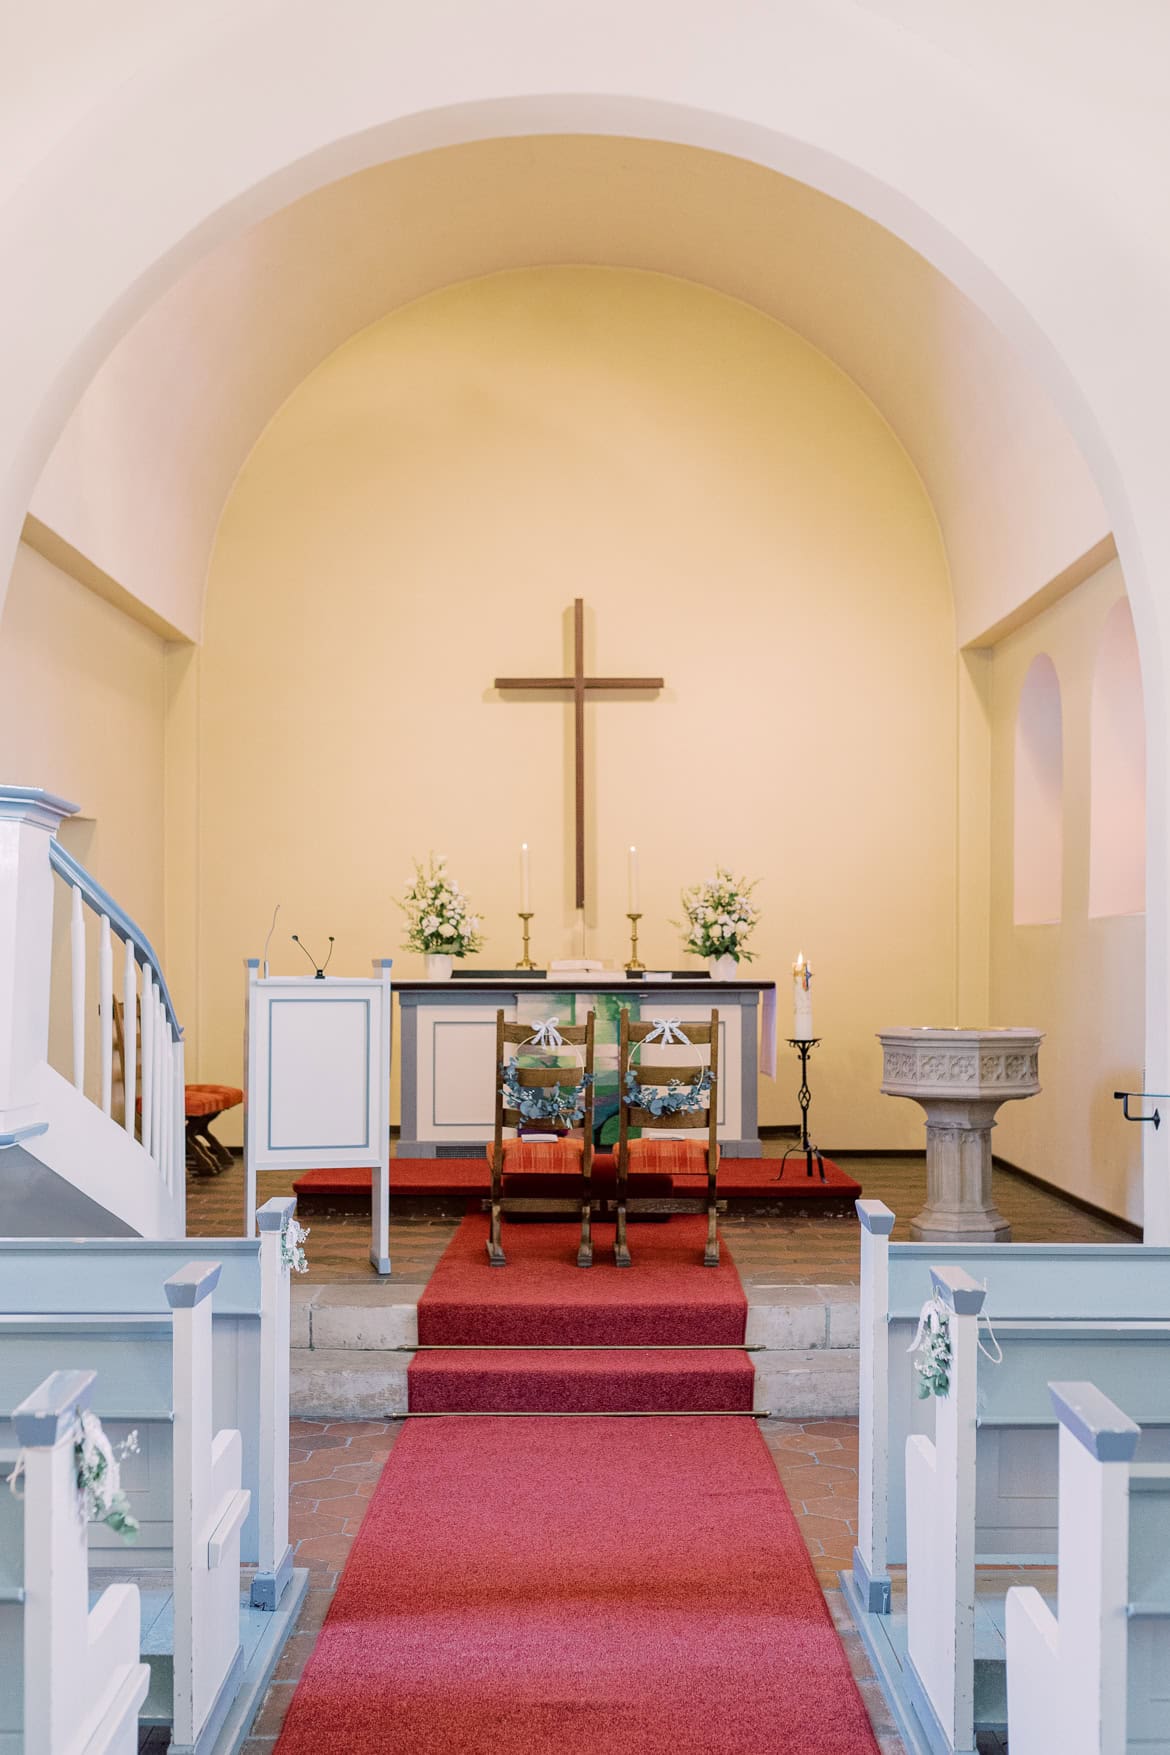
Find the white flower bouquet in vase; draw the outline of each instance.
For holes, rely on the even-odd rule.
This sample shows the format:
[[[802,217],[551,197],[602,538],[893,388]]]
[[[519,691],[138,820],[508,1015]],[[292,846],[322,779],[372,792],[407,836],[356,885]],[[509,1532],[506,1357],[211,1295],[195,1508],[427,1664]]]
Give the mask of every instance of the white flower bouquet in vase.
[[[751,896],[758,880],[735,879],[726,868],[717,867],[714,878],[683,890],[682,901],[686,916],[684,943],[687,950],[706,958],[711,978],[718,980],[735,980],[739,962],[753,960],[746,942],[758,922],[759,914]]]
[[[483,944],[481,919],[472,912],[469,900],[461,891],[458,883],[447,875],[445,857],[431,854],[426,867],[415,861],[415,879],[400,902],[408,921],[406,947],[424,954],[427,980],[450,979],[454,959],[460,959],[480,950]]]

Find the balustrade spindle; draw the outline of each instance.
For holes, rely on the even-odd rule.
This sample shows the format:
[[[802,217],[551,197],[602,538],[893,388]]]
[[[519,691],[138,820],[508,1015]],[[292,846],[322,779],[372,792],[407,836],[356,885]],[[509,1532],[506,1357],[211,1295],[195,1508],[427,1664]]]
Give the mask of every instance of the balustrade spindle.
[[[124,1104],[123,1124],[126,1132],[133,1139],[135,1130],[137,1055],[138,1049],[136,968],[133,941],[128,937],[124,943],[123,999],[123,1017],[122,1021]]]
[[[100,1103],[104,1114],[109,1117],[112,1113],[113,1015],[113,956],[111,931],[109,917],[103,914],[100,918],[99,959],[100,1090]]]
[[[153,1037],[154,1047],[153,1055],[156,1096],[152,1121],[151,1154],[157,1163],[161,1163],[161,1144],[165,1122],[167,1095],[164,1052],[166,1021],[157,986],[152,980]]]
[[[73,885],[72,893],[71,929],[73,1082],[78,1090],[84,1092],[85,1074],[85,1000],[86,978],[86,942],[82,892],[79,886]]]
[[[144,966],[143,973],[140,1010],[141,1024],[142,1098],[141,1142],[146,1150],[150,1153],[153,1122],[155,1087],[154,1080],[153,1029],[154,1022],[152,977],[148,966]]]

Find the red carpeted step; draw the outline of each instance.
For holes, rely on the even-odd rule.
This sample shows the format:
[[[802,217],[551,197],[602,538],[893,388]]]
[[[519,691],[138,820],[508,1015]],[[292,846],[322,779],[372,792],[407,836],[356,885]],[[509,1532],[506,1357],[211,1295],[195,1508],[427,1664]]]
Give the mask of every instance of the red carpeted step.
[[[538,1420],[453,1419],[409,1422],[393,1447],[279,1736],[277,1755],[539,1755],[584,1749],[598,1755],[878,1755],[866,1711],[769,1453],[751,1420],[658,1419]]]
[[[419,1340],[423,1345],[508,1346],[737,1346],[744,1338],[747,1303],[727,1248],[717,1269],[702,1266],[706,1221],[700,1216],[677,1216],[662,1227],[644,1226],[631,1233],[632,1269],[617,1269],[612,1262],[613,1226],[595,1226],[593,1268],[576,1267],[577,1227],[546,1223],[517,1223],[503,1228],[508,1265],[492,1269],[486,1258],[487,1216],[471,1213],[464,1218],[419,1301]]]
[[[639,1351],[486,1351],[474,1350],[418,1353],[408,1370],[409,1406],[411,1413],[673,1413],[751,1411],[755,1373],[749,1355],[735,1349],[688,1352],[650,1349]]]

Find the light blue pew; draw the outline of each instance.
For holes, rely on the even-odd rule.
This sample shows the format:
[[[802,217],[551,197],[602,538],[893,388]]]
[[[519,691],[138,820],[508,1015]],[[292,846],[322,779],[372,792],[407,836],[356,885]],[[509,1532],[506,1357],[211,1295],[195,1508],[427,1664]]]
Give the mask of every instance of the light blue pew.
[[[288,1269],[279,1262],[279,1232],[295,1210],[294,1199],[271,1199],[257,1213],[262,1235],[256,1238],[50,1240],[0,1240],[0,1417],[11,1411],[30,1370],[75,1366],[98,1370],[95,1409],[116,1439],[138,1425],[144,1449],[125,1464],[126,1482],[142,1512],[141,1565],[166,1564],[149,1556],[169,1552],[169,1362],[158,1342],[171,1334],[164,1282],[192,1259],[216,1261],[221,1269],[212,1311],[215,1427],[239,1429],[243,1444],[243,1485],[252,1501],[241,1535],[241,1558],[260,1569],[251,1587],[254,1606],[275,1609],[291,1574],[292,1554],[287,1538],[288,1425]],[[94,1564],[106,1549],[122,1563],[120,1544],[106,1532],[93,1532]],[[21,1343],[6,1366],[7,1340]]]
[[[1013,1755],[1121,1755],[1170,1755],[1170,1465],[1134,1461],[1140,1435],[1137,1425],[1088,1381],[1050,1385],[1060,1428],[1059,1608],[1055,1610],[1030,1586],[1009,1590],[1006,1616],[1008,1733]]]
[[[17,1405],[13,1435],[25,1451],[21,1497],[8,1490],[16,1449],[0,1452],[0,1755],[64,1755],[83,1749],[87,1755],[132,1755],[138,1746],[138,1712],[148,1692],[149,1670],[139,1660],[140,1596],[133,1583],[114,1583],[89,1607],[85,1532],[79,1513],[73,1453],[78,1412],[91,1401],[93,1372],[53,1373]]]
[[[1057,1420],[1047,1391],[1050,1380],[1092,1379],[1142,1425],[1141,1460],[1170,1460],[1170,1250],[1135,1245],[964,1245],[889,1243],[894,1216],[880,1201],[857,1202],[862,1226],[860,1508],[852,1587],[860,1610],[877,1613],[889,1604],[888,1565],[904,1563],[906,1552],[904,1457],[909,1436],[934,1434],[934,1404],[917,1399],[911,1346],[922,1305],[931,1292],[931,1268],[961,1268],[987,1290],[984,1306],[1005,1355],[1001,1365],[978,1357],[976,1552],[981,1561],[1053,1562],[1057,1543]]]

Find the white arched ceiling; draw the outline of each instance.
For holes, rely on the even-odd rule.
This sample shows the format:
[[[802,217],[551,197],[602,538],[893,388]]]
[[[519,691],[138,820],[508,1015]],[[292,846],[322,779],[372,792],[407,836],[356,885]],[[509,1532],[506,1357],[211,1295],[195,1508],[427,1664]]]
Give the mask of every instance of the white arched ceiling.
[[[1045,395],[986,317],[926,260],[860,213],[795,181],[741,159],[664,142],[561,134],[477,142],[400,159],[328,185],[219,247],[176,283],[120,342],[90,385],[49,460],[32,502],[33,517],[180,634],[198,638],[204,576],[218,517],[240,465],[275,409],[332,349],[388,311],[455,281],[522,266],[582,262],[668,273],[737,296],[804,335],[862,387],[886,417],[917,466],[937,511],[953,577],[959,643],[976,639],[1105,537],[1109,526],[1099,494],[1077,447]]]

